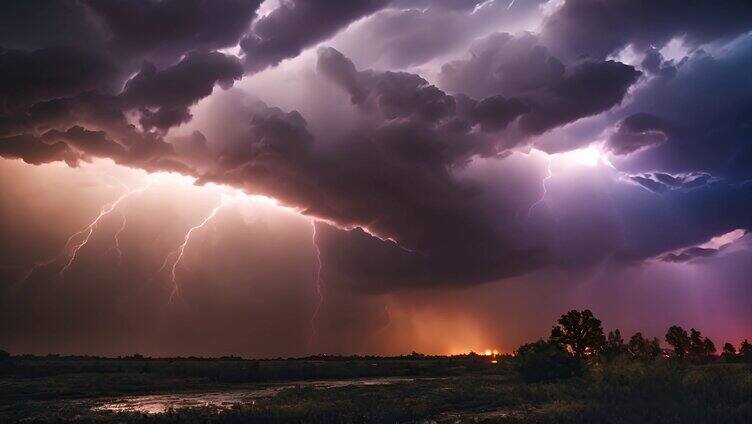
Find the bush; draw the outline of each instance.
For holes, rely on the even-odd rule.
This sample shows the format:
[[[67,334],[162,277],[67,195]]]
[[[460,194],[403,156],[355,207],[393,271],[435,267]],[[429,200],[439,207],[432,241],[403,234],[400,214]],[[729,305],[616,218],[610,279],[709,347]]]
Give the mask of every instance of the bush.
[[[541,340],[521,346],[516,353],[515,364],[515,368],[526,382],[533,382],[566,378],[582,375],[583,369],[583,364],[581,359],[571,355],[561,347],[556,344]]]

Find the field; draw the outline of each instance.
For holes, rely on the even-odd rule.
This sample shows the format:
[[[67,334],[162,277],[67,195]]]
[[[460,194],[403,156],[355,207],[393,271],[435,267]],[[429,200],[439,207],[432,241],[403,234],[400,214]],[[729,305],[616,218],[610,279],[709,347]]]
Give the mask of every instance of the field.
[[[16,358],[0,363],[0,422],[136,422],[140,423],[217,422],[504,422],[719,423],[752,423],[752,366],[748,364],[698,363],[668,359],[643,361],[626,358],[590,365],[582,377],[526,384],[513,369],[511,358],[502,358],[494,365],[486,357],[451,357],[349,358],[250,361],[231,358],[210,360],[192,359],[114,359],[39,357]]]

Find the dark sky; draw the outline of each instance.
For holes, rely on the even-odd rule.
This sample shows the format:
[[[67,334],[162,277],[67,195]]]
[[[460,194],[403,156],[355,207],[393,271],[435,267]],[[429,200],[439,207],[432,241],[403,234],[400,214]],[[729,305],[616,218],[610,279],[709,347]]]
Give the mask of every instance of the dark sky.
[[[316,353],[455,353],[493,349],[510,351],[523,342],[545,336],[556,317],[572,308],[591,308],[609,327],[661,337],[672,324],[698,328],[719,343],[752,337],[752,65],[752,3],[746,1],[510,0],[32,0],[0,4],[0,347],[15,353],[289,356]]]

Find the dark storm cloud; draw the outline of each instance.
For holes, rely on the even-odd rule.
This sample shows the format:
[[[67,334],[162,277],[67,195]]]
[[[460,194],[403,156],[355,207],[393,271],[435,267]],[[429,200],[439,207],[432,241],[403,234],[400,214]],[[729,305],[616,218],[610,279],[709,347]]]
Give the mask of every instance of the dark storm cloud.
[[[234,139],[224,139],[211,150],[203,150],[209,158],[181,157],[155,133],[143,133],[128,125],[123,112],[146,107],[172,109],[190,104],[210,93],[214,84],[237,77],[237,63],[218,53],[190,54],[177,65],[160,70],[148,65],[127,83],[121,95],[86,94],[36,105],[30,115],[47,124],[81,120],[109,133],[128,149],[123,158],[113,157],[116,162],[152,170],[173,170],[201,177],[199,182],[220,182],[240,187],[249,192],[267,195],[344,228],[362,227],[380,238],[397,242],[383,246],[375,239],[356,243],[366,250],[346,252],[360,270],[349,267],[340,272],[365,290],[379,290],[376,280],[387,277],[389,287],[475,283],[521,274],[550,262],[550,246],[543,240],[527,238],[517,209],[505,205],[505,197],[496,198],[493,214],[487,210],[489,195],[481,182],[457,179],[455,172],[474,156],[494,156],[506,150],[496,132],[518,119],[532,119],[537,131],[567,121],[579,113],[593,113],[593,106],[606,107],[624,92],[613,94],[608,82],[615,78],[620,86],[628,85],[635,72],[632,68],[610,62],[578,64],[570,74],[565,73],[556,84],[535,90],[536,100],[531,94],[512,99],[497,94],[476,101],[465,96],[449,96],[417,75],[404,72],[358,71],[346,57],[332,49],[321,49],[318,71],[348,92],[355,106],[364,112],[364,123],[344,137],[319,144],[312,136],[303,117],[295,111],[287,112],[259,103],[250,103],[242,121],[225,124],[242,128]],[[396,260],[402,264],[401,278],[376,274],[366,279],[364,271],[377,265],[366,260],[380,256],[367,250],[398,249]],[[83,140],[57,136],[81,154],[99,155],[103,151]],[[576,107],[578,99],[566,96],[586,96],[588,83],[600,91],[596,99],[585,97],[585,106]],[[585,252],[610,240],[584,242],[582,236],[576,250]],[[557,99],[555,107],[546,109],[544,98]],[[351,232],[344,237],[369,237],[365,233]],[[98,114],[108,110],[108,119],[100,120]],[[85,133],[87,139],[101,139],[98,135]],[[574,109],[565,113],[556,107]],[[612,225],[605,219],[604,228]]]
[[[9,159],[17,158],[34,165],[59,161],[63,161],[74,168],[82,161],[90,161],[93,157],[112,159],[115,163],[144,169],[148,171],[167,171],[191,174],[193,169],[184,163],[175,153],[173,146],[154,133],[139,133],[134,131],[129,134],[127,148],[110,139],[104,131],[91,131],[78,126],[74,126],[65,131],[50,130],[38,137],[28,134],[0,138],[0,156]]]
[[[482,93],[486,95],[494,93],[518,98],[528,109],[520,119],[520,127],[523,133],[537,135],[557,127],[607,110],[620,103],[631,85],[635,83],[640,75],[633,67],[612,61],[583,61],[567,66],[548,53],[547,49],[539,45],[535,36],[528,34],[518,38],[502,33],[495,33],[477,42],[471,49],[470,59],[453,61],[443,66],[439,78],[440,84],[455,92]]]
[[[241,36],[248,31],[261,0],[85,0],[83,1],[102,22],[103,26],[107,29],[108,41],[117,52],[132,57],[157,56],[176,57],[185,52],[198,49],[215,49],[237,45]]]
[[[115,75],[116,69],[103,58],[90,52],[71,47],[51,47],[32,51],[10,50],[0,50],[0,113],[29,105],[33,102],[74,95],[84,91],[98,88],[111,80]]]
[[[561,125],[607,110],[620,102],[626,93],[627,88],[635,82],[640,73],[629,66],[616,62],[581,62],[565,70],[561,68],[562,74],[538,85],[533,89],[523,92],[515,92],[519,97],[508,99],[499,95],[482,99],[478,102],[459,95],[464,107],[457,108],[455,97],[446,94],[417,75],[403,72],[391,72],[357,71],[351,61],[332,48],[322,48],[319,53],[318,70],[349,92],[352,101],[367,110],[377,110],[386,119],[402,118],[416,116],[431,122],[438,122],[453,117],[481,125],[482,130],[501,130],[519,116],[520,126],[525,133],[538,134]],[[531,67],[534,73],[538,64],[548,67],[549,61],[534,61]],[[518,70],[519,75],[526,74],[524,67]],[[474,62],[475,57],[468,62]]]
[[[96,49],[103,46],[105,30],[97,21],[96,17],[80,0],[25,0],[23,1],[5,1],[0,4],[0,40],[3,47],[16,49],[31,50],[55,46],[75,47],[82,48],[88,45]]]
[[[524,34],[518,37],[505,33],[494,33],[473,43],[469,49],[469,58],[450,62],[442,66],[438,79],[439,85],[450,92],[457,92],[476,97],[484,96],[492,93],[513,96],[550,85],[562,79],[565,72],[564,64],[550,54],[546,48],[538,44],[537,37],[531,34]]]
[[[65,47],[94,52],[125,68],[127,73],[143,59],[149,60],[163,66],[173,63],[183,54],[195,50],[209,50],[235,46],[243,35],[248,32],[261,0],[40,0],[2,2],[0,6],[0,39],[3,47],[30,50],[54,47]]]
[[[463,245],[463,249],[447,248],[444,252],[428,251],[428,253],[408,251],[389,241],[385,242],[367,234],[360,229],[343,231],[318,223],[317,235],[324,265],[323,278],[335,287],[351,289],[368,293],[382,293],[409,289],[448,286],[469,286],[527,273],[549,262],[548,253],[541,249],[523,249],[505,248],[495,244],[486,244],[479,240]],[[447,227],[436,229],[451,233],[435,237],[436,242],[470,241]],[[445,223],[451,225],[450,220]]]
[[[118,162],[125,156],[126,151],[122,146],[111,140],[107,139],[105,131],[88,131],[78,126],[74,126],[64,132],[52,130],[43,135],[44,140],[54,142],[61,141],[82,152],[83,154],[112,159]]]
[[[252,32],[242,40],[240,44],[246,56],[247,66],[252,71],[258,71],[277,64],[285,59],[297,56],[304,48],[309,47],[329,37],[352,21],[378,10],[387,4],[389,0],[336,0],[324,2],[318,2],[314,0],[285,0],[280,2],[279,6],[267,15],[260,18],[254,23]]]
[[[688,182],[679,187],[672,187],[659,181],[655,175],[644,175],[637,178],[638,183],[657,193],[647,197],[637,192],[630,193],[627,189],[613,193],[622,220],[624,241],[618,256],[629,261],[641,260],[699,245],[713,238],[737,229],[752,229],[752,219],[748,211],[752,208],[752,183],[729,180],[710,180],[702,176],[687,177]],[[706,183],[696,182],[698,178]]]
[[[749,140],[752,133],[752,78],[749,70],[752,66],[752,37],[746,35],[713,54],[699,52],[678,64],[675,75],[671,78],[653,77],[635,91],[629,104],[619,113],[627,116],[610,138],[608,145],[618,153],[631,153],[616,164],[631,172],[663,171],[673,173],[700,171],[732,178],[749,178],[752,155]]]
[[[25,112],[11,115],[4,128],[0,126],[0,133],[31,131],[44,131],[51,128],[65,130],[71,126],[80,124],[94,129],[107,131],[124,144],[130,144],[129,139],[143,137],[125,116],[128,111],[137,111],[141,116],[141,124],[146,131],[154,127],[164,131],[189,120],[191,116],[187,108],[212,93],[215,85],[227,87],[242,76],[242,67],[238,59],[215,52],[191,52],[175,65],[159,70],[151,63],[146,62],[139,73],[126,82],[123,92],[117,95],[86,90],[69,97],[62,97],[36,103]]]
[[[646,53],[644,58],[641,63],[642,69],[653,75],[657,75],[668,78],[673,77],[677,71],[677,66],[673,60],[665,60],[661,54],[657,49],[651,48]]]
[[[478,124],[483,132],[493,132],[503,129],[518,117],[531,110],[519,99],[508,99],[501,96],[492,96],[478,101],[463,95],[450,96],[418,75],[405,72],[378,72],[370,70],[358,71],[350,60],[333,48],[321,48],[317,68],[318,72],[348,92],[353,104],[357,105],[364,114],[371,116],[375,113],[383,120],[407,119],[413,121],[420,121],[458,140],[446,144],[442,149],[449,163],[466,158],[475,154],[489,155],[498,153],[501,147],[498,139],[484,134],[471,133],[471,126]]]
[[[356,63],[362,66],[392,69],[421,65],[433,59],[464,50],[469,42],[474,38],[502,28],[512,32],[532,27],[539,12],[538,7],[545,2],[541,0],[517,0],[510,9],[510,1],[500,0],[488,2],[462,1],[416,1],[392,1],[389,8],[375,13],[350,27],[347,32],[329,42],[336,48],[344,52]],[[367,50],[361,47],[367,45]]]
[[[244,70],[236,57],[188,47],[218,47],[239,34],[240,25],[224,31],[207,24],[197,16],[209,3],[189,2],[186,14],[177,14],[175,32],[157,36],[153,29],[179,3],[168,1],[160,3],[97,3],[93,9],[114,36],[109,42],[131,55],[149,58],[119,93],[100,89],[97,78],[76,80],[53,94],[33,94],[30,109],[3,117],[2,155],[35,163],[63,160],[73,164],[91,157],[108,157],[120,164],[150,170],[171,170],[199,178],[199,183],[220,182],[268,196],[333,225],[322,229],[323,254],[340,281],[370,292],[408,286],[478,283],[525,273],[552,264],[572,267],[589,266],[614,254],[641,259],[684,247],[732,228],[745,228],[750,224],[736,213],[750,206],[730,199],[747,196],[748,188],[733,181],[719,183],[699,174],[636,172],[612,199],[598,189],[597,175],[589,174],[568,182],[566,194],[549,201],[560,208],[555,218],[541,219],[539,208],[548,192],[546,172],[527,174],[519,164],[500,179],[495,175],[476,179],[458,177],[476,159],[492,158],[504,167],[512,147],[553,129],[609,110],[620,103],[641,74],[630,65],[595,59],[559,61],[534,35],[493,34],[472,46],[470,57],[444,65],[438,81],[451,95],[419,75],[406,72],[359,70],[350,59],[331,47],[320,49],[316,74],[346,92],[360,116],[353,118],[345,136],[313,135],[305,118],[295,110],[287,111],[258,102],[247,102],[229,115],[212,117],[224,131],[216,140],[197,132],[168,144],[163,133],[191,119],[190,107],[213,92],[216,85],[226,88],[241,77]],[[273,65],[330,36],[349,23],[384,6],[385,2],[337,2],[324,5],[306,1],[287,1],[254,24],[253,34],[242,42],[251,71]],[[631,157],[669,145],[680,130],[675,116],[639,97],[607,142],[613,150]],[[655,241],[653,220],[639,220],[651,214],[656,192],[695,230]],[[676,63],[676,75],[650,78],[642,87],[666,87],[668,93],[685,88],[684,74],[707,58]],[[675,65],[653,55],[643,66],[651,75]],[[143,27],[113,18],[133,15],[144,16]],[[528,182],[504,191],[503,187],[517,179]],[[166,57],[181,54],[179,62],[161,63]],[[713,90],[719,76],[712,74],[707,90]],[[639,201],[616,208],[632,196]],[[541,227],[530,231],[529,220]],[[666,102],[682,97],[664,95]]]
[[[640,50],[645,50],[653,46],[661,47],[674,37],[683,37],[688,44],[694,45],[734,36],[752,29],[752,3],[745,0],[723,0],[710,2],[702,1],[670,0],[655,1],[649,0],[567,0],[557,11],[546,20],[541,32],[541,41],[556,54],[567,59],[583,56],[604,58],[629,44]]]
[[[630,66],[614,61],[597,62],[585,61],[568,68],[563,77],[559,81],[524,95],[521,99],[531,106],[531,112],[521,118],[521,128],[533,134],[539,134],[564,124],[573,122],[583,117],[594,115],[611,108],[621,102],[630,86],[635,82],[641,73]]]
[[[185,56],[180,62],[173,66],[158,71],[152,63],[147,63],[142,67],[141,71],[128,81],[121,96],[126,104],[153,107],[169,107],[190,105],[211,93],[215,84],[219,84],[225,87],[231,86],[234,80],[240,79],[242,75],[242,69],[239,62],[236,58],[216,52],[192,52]]]
[[[462,284],[464,275],[474,282],[521,273],[545,261],[545,248],[524,242],[519,228],[515,228],[513,211],[500,211],[496,218],[507,215],[508,219],[500,223],[483,213],[477,204],[480,187],[472,183],[459,181],[450,171],[459,159],[451,145],[467,142],[465,134],[442,133],[441,127],[419,115],[390,119],[364,126],[340,139],[322,145],[316,142],[308,131],[306,121],[296,112],[286,112],[257,103],[251,103],[246,114],[251,117],[244,125],[245,129],[233,140],[226,140],[218,150],[219,164],[200,180],[220,182],[244,188],[249,192],[272,196],[284,203],[301,209],[306,214],[326,220],[341,228],[361,227],[382,239],[391,239],[398,243],[382,242],[360,230],[332,235],[338,239],[356,237],[358,246],[379,251],[402,264],[404,277],[382,282],[392,287],[403,285],[424,286],[433,282],[445,284]],[[340,272],[361,273],[351,267],[374,267],[375,263],[366,264],[364,258]],[[368,279],[358,283],[363,290],[380,290],[371,286],[375,279]],[[359,251],[352,254],[367,258],[370,254]],[[322,244],[330,237],[322,233]],[[238,125],[228,120],[227,125]]]
[[[468,121],[473,124],[479,124],[481,130],[490,132],[502,130],[518,116],[531,112],[531,108],[522,101],[516,98],[508,99],[500,95],[491,96],[478,101],[459,95],[458,97],[461,109],[465,109],[461,114],[467,117]]]
[[[78,156],[63,142],[58,142],[49,144],[31,135],[21,135],[4,138],[0,138],[0,156],[7,159],[20,159],[29,164],[38,165],[63,160],[72,165],[76,164],[78,160]]]
[[[663,143],[667,140],[668,124],[663,120],[656,116],[644,113],[637,113],[627,117],[621,121],[616,132],[610,136],[607,145],[615,154],[620,155],[628,154],[636,151],[640,149]]]
[[[215,83],[227,89],[237,80],[241,78],[243,72],[239,59],[216,52],[191,52],[175,65],[159,71],[152,63],[145,63],[140,72],[127,82],[123,92],[120,96],[126,108],[142,107],[142,124],[146,130],[155,127],[164,130],[190,120],[191,116],[187,108],[212,93]],[[159,108],[155,113],[147,108]]]

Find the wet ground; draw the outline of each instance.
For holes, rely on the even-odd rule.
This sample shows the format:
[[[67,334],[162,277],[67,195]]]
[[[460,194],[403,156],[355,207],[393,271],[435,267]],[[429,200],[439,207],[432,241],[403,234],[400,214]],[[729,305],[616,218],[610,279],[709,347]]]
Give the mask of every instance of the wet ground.
[[[415,381],[411,378],[391,377],[375,378],[344,380],[292,382],[257,388],[207,392],[155,394],[99,399],[83,402],[92,404],[91,409],[95,411],[128,412],[137,412],[149,414],[163,413],[169,410],[211,406],[221,409],[228,409],[236,405],[251,405],[260,399],[271,397],[284,389],[300,387],[310,387],[320,389],[327,389],[341,387],[353,387],[385,385]]]

